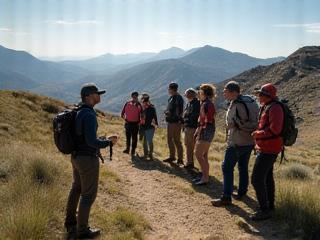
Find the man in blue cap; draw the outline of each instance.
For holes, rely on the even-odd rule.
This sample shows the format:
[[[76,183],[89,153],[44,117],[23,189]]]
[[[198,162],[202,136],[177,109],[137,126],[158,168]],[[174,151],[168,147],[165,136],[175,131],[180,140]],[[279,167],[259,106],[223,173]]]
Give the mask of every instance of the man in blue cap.
[[[105,90],[101,90],[93,83],[83,85],[81,92],[81,98],[82,100],[80,108],[77,113],[75,121],[75,131],[76,135],[75,140],[75,151],[71,154],[71,159],[73,171],[73,183],[69,194],[66,213],[65,226],[67,228],[68,238],[76,237],[79,239],[91,239],[100,235],[100,229],[93,229],[88,226],[88,221],[91,207],[95,200],[98,188],[99,170],[99,157],[98,157],[101,148],[106,148],[107,146],[116,144],[118,137],[116,136],[112,136],[105,139],[101,139],[97,137],[97,132],[98,126],[96,113],[93,107],[101,101],[100,96],[106,92]],[[79,203],[78,216],[76,216],[76,211]]]

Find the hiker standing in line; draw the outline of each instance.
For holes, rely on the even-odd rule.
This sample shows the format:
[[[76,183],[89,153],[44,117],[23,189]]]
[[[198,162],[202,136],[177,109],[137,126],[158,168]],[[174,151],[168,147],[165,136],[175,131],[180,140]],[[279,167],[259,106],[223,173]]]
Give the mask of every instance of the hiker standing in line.
[[[176,149],[178,156],[177,164],[183,165],[183,149],[181,139],[181,132],[183,124],[183,118],[182,116],[184,108],[184,101],[182,96],[178,92],[178,83],[170,83],[168,90],[170,97],[168,100],[167,110],[165,112],[166,119],[167,125],[167,141],[169,149],[170,154],[169,158],[165,159],[164,162],[172,162],[176,160]]]
[[[248,170],[248,166],[251,153],[254,147],[254,141],[251,134],[257,127],[259,111],[258,105],[254,99],[249,96],[240,94],[240,87],[238,83],[232,80],[225,85],[223,93],[225,99],[230,101],[226,115],[227,147],[225,153],[224,160],[222,164],[223,180],[223,193],[221,197],[212,201],[213,206],[219,207],[229,205],[232,203],[232,197],[234,182],[234,168],[236,164],[238,164],[239,176],[239,185],[237,195],[234,197],[239,200],[245,196],[248,190],[249,179]]]
[[[263,220],[271,218],[272,212],[275,208],[275,184],[273,174],[273,167],[278,155],[283,149],[283,141],[281,134],[284,122],[284,112],[282,106],[276,103],[277,97],[277,89],[273,84],[269,83],[262,86],[257,92],[258,97],[261,105],[258,129],[252,133],[256,144],[257,155],[252,174],[252,184],[255,190],[260,207],[260,209],[251,216],[251,219],[255,221]]]
[[[208,152],[215,133],[215,113],[216,115],[215,107],[213,101],[216,95],[216,89],[213,85],[209,84],[201,84],[199,92],[199,98],[201,102],[200,113],[198,123],[198,127],[194,136],[196,140],[195,149],[195,154],[200,165],[201,169],[201,177],[197,178],[193,180],[195,184],[199,186],[203,185],[207,185],[209,181],[209,171]]]
[[[97,138],[97,132],[98,126],[96,113],[93,107],[100,102],[100,95],[104,94],[106,90],[98,90],[97,86],[93,84],[85,84],[81,90],[81,94],[82,102],[75,119],[75,151],[71,154],[71,159],[73,171],[73,183],[69,194],[66,213],[65,226],[67,229],[68,237],[74,237],[74,233],[78,239],[89,238],[93,238],[101,234],[99,229],[91,229],[88,225],[89,214],[91,207],[95,200],[98,188],[99,170],[99,156],[101,148],[106,148],[107,146],[116,144],[118,137],[114,136],[104,140]],[[76,212],[79,203],[78,215],[76,218]]]
[[[150,99],[149,95],[145,94],[142,99],[142,103],[143,109],[141,121],[140,126],[140,134],[142,135],[143,141],[144,156],[142,157],[145,159],[149,157],[151,161],[152,159],[153,161],[153,149],[154,151],[153,143],[153,139],[155,131],[155,130],[158,126],[158,122],[157,117],[156,110],[154,106],[150,101]]]
[[[198,120],[200,112],[200,102],[197,98],[197,93],[195,89],[191,88],[190,88],[185,91],[185,95],[188,101],[188,102],[185,109],[183,114],[184,128],[184,132],[185,136],[184,138],[186,150],[186,154],[187,162],[185,166],[186,169],[193,169],[194,167],[194,147],[195,143],[194,139],[194,135],[196,131],[198,124]]]
[[[123,108],[121,114],[121,116],[125,121],[126,145],[126,149],[122,152],[128,154],[130,153],[130,148],[131,142],[132,140],[131,153],[133,157],[136,153],[137,141],[138,143],[139,124],[141,119],[142,107],[139,101],[138,100],[139,93],[137,92],[132,92],[131,96],[132,98],[130,101],[126,102]]]

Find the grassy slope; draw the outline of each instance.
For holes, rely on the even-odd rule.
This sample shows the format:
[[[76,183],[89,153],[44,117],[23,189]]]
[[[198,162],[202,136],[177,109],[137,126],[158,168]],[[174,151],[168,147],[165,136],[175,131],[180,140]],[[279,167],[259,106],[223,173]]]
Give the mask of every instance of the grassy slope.
[[[0,239],[60,239],[63,233],[63,219],[67,195],[71,182],[71,169],[68,158],[57,151],[53,143],[51,124],[51,120],[55,113],[66,107],[64,103],[44,97],[22,92],[0,91],[0,213]],[[148,224],[139,214],[118,205],[115,201],[112,209],[102,205],[98,198],[93,210],[92,224],[101,226],[105,233],[104,239],[142,239],[144,231],[148,228]],[[101,170],[100,190],[106,193],[111,200],[117,198],[121,193],[122,180],[105,166]],[[100,121],[103,130],[105,124],[104,121]],[[100,114],[99,118],[105,117]]]
[[[65,202],[67,193],[71,179],[71,171],[69,162],[66,157],[58,153],[52,142],[51,129],[51,119],[55,112],[65,107],[63,103],[47,98],[20,92],[0,91],[0,98],[0,194],[0,223],[1,229],[0,238],[23,239],[28,236],[33,239],[42,239],[49,234],[51,238],[61,236]],[[320,170],[319,165],[320,150],[316,143],[320,136],[314,130],[311,135],[310,127],[302,130],[301,138],[296,146],[288,150],[288,157],[290,162],[295,161],[296,165],[285,164],[281,167],[276,166],[278,193],[279,218],[292,219],[286,222],[288,229],[295,229],[297,234],[310,236],[315,229],[310,229],[310,226],[319,226],[320,196],[316,190],[319,183]],[[106,193],[108,207],[98,199],[93,211],[92,223],[102,227],[107,233],[106,238],[119,238],[130,239],[134,237],[141,239],[148,225],[140,215],[123,207],[127,200],[122,188],[123,181],[107,167],[101,167],[100,192]],[[222,127],[218,126],[218,130],[209,155],[211,163],[211,174],[221,181],[221,163],[225,147],[225,141]],[[99,115],[100,131],[99,135],[116,133],[120,134],[121,140],[118,146],[121,150],[123,146],[122,124],[116,117]],[[156,156],[160,158],[166,157],[168,153],[166,145],[166,131],[158,128],[155,138],[155,148]],[[177,180],[177,190],[181,190],[189,194],[193,194],[198,190]],[[254,161],[253,155],[250,164],[250,170]],[[255,196],[251,187],[250,195]]]

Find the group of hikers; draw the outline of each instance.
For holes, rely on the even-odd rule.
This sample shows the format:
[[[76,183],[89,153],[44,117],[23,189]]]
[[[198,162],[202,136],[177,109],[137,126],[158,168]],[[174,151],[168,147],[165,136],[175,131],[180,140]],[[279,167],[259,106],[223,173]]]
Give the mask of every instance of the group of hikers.
[[[241,94],[240,85],[234,81],[226,83],[223,92],[223,96],[229,103],[225,118],[227,146],[222,164],[223,180],[223,191],[220,198],[212,200],[212,205],[216,207],[232,205],[232,198],[240,200],[246,196],[248,190],[249,180],[248,167],[251,154],[254,149],[257,152],[251,179],[259,205],[259,210],[249,217],[254,221],[265,220],[270,218],[275,207],[275,185],[273,175],[273,167],[278,155],[285,148],[281,134],[284,123],[284,111],[282,106],[277,104],[277,88],[269,82],[254,92],[260,104],[260,108],[253,96]],[[184,108],[184,98],[178,93],[178,83],[170,83],[168,87],[169,99],[164,115],[167,123],[167,142],[170,155],[163,161],[170,163],[175,162],[189,170],[194,169],[194,154],[200,166],[200,174],[193,181],[196,186],[208,185],[209,180],[209,168],[208,153],[215,134],[215,121],[217,116],[214,102],[216,95],[216,88],[210,84],[201,84],[197,89],[189,88],[183,93],[188,102]],[[90,209],[97,195],[99,171],[99,149],[115,145],[118,140],[118,136],[111,136],[107,138],[97,138],[97,118],[93,107],[100,102],[100,96],[106,92],[99,89],[93,84],[85,84],[81,90],[82,104],[75,117],[75,133],[77,137],[76,145],[71,158],[73,169],[73,181],[68,200],[65,226],[69,235],[75,234],[76,238],[94,238],[100,234],[100,230],[90,228],[88,224]],[[149,94],[144,93],[139,100],[139,92],[132,92],[130,101],[126,102],[120,115],[125,121],[126,145],[123,153],[135,155],[139,136],[143,143],[144,159],[154,159],[154,153],[153,139],[158,122],[155,106],[151,103]],[[238,163],[239,177],[239,187],[234,195],[234,168]],[[184,162],[182,139],[182,131],[184,135],[184,143],[186,151],[186,158]],[[78,214],[76,214],[78,204]]]

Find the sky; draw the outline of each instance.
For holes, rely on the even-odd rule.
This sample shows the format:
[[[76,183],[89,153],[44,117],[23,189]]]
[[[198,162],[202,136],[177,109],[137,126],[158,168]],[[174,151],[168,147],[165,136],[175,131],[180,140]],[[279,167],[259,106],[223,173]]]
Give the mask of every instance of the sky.
[[[155,52],[175,46],[186,50],[196,47],[208,45],[224,48],[228,50],[246,53],[252,56],[264,58],[279,56],[287,56],[300,47],[307,45],[320,45],[320,0],[314,0],[0,0],[0,45],[14,49],[27,51],[38,57],[65,57],[71,59],[96,56],[108,53],[119,54],[143,52]]]

